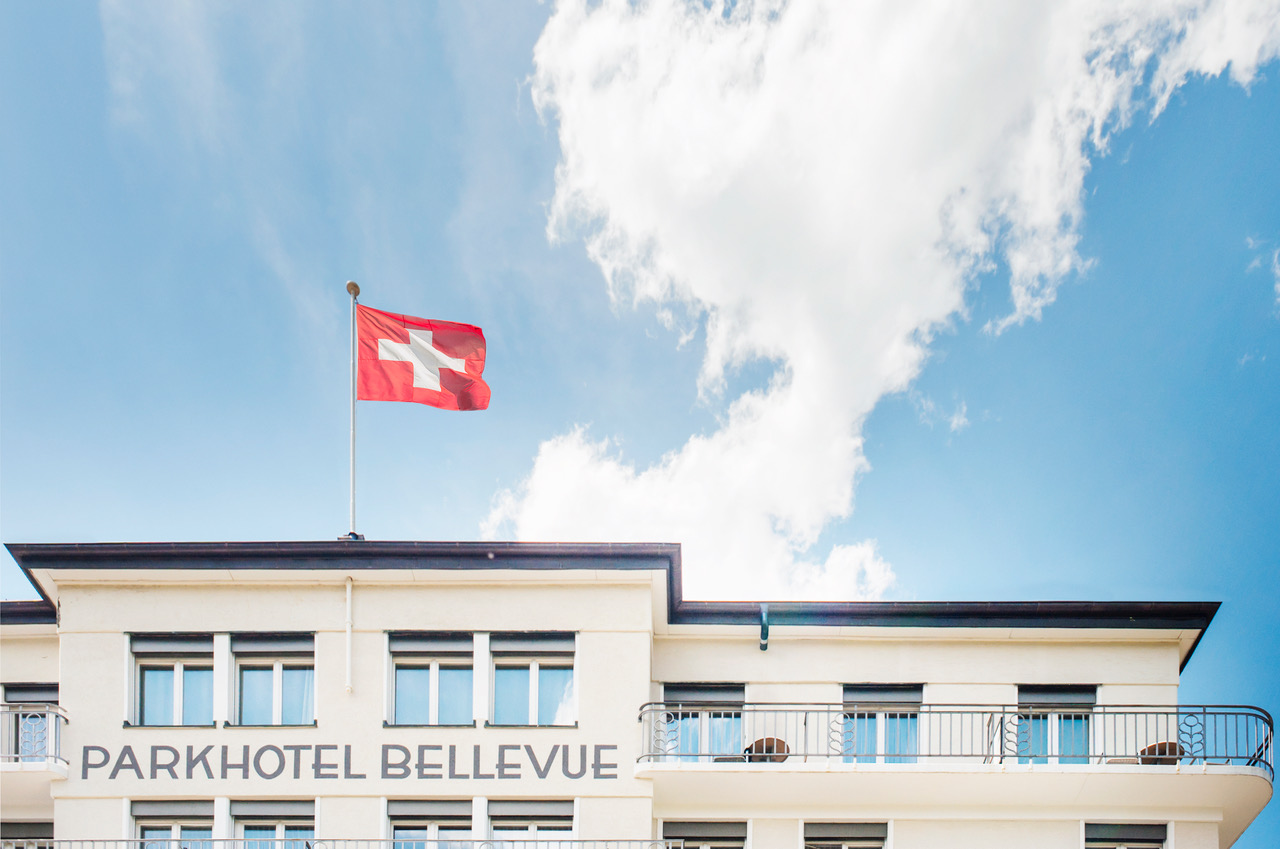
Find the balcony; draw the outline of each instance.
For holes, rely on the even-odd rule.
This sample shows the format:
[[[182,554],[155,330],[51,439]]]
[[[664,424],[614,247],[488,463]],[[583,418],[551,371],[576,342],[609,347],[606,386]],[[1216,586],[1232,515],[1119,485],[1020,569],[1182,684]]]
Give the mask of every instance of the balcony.
[[[175,840],[63,840],[34,838],[0,840],[0,849],[683,849],[683,840],[610,839],[600,840],[519,839],[468,840],[382,839],[221,839],[194,838]]]
[[[0,797],[4,798],[5,815],[11,817],[41,817],[51,813],[50,779],[67,777],[68,765],[62,754],[62,731],[68,719],[58,706],[45,704],[0,705]]]
[[[716,705],[655,703],[643,706],[640,716],[643,732],[641,763],[729,765],[818,763],[848,765],[850,769],[872,765],[935,764],[1033,765],[1109,767],[1248,767],[1273,778],[1273,733],[1271,716],[1259,708],[1232,706],[1099,706],[1086,709],[1033,709],[1002,706],[920,706],[777,704]]]

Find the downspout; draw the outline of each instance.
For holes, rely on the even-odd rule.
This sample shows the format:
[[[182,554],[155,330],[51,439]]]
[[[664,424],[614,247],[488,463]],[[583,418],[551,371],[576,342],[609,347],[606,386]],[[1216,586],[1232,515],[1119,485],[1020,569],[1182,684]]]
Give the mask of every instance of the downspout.
[[[761,603],[760,607],[761,615],[761,622],[760,641],[759,646],[761,651],[767,651],[768,645],[769,630],[768,611],[768,603]]]

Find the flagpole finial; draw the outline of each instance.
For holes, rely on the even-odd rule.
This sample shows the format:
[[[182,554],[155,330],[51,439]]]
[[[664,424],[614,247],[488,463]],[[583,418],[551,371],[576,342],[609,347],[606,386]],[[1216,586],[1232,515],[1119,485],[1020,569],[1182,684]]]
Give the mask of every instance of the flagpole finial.
[[[353,296],[351,297],[357,297],[360,292],[360,287],[353,281],[347,281],[346,288],[347,292]]]

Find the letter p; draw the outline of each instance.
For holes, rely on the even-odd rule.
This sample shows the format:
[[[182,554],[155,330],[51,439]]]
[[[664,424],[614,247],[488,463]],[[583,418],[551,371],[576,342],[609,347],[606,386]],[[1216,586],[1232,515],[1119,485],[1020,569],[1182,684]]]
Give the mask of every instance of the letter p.
[[[101,768],[106,766],[110,760],[110,755],[108,750],[102,747],[96,746],[84,746],[82,752],[82,779],[87,779],[90,769]],[[91,752],[101,753],[101,760],[96,762],[91,762],[90,757]]]

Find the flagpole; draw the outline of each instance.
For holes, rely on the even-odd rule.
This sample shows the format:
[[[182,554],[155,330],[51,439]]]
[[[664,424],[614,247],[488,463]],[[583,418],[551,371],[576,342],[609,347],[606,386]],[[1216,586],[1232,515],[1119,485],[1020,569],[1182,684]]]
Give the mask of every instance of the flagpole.
[[[356,507],[355,486],[356,464],[355,456],[356,442],[356,406],[357,384],[357,300],[360,290],[359,286],[353,281],[348,281],[345,288],[351,297],[351,317],[350,322],[351,344],[350,375],[350,459],[349,474],[350,478],[349,539],[360,539],[356,531]]]

